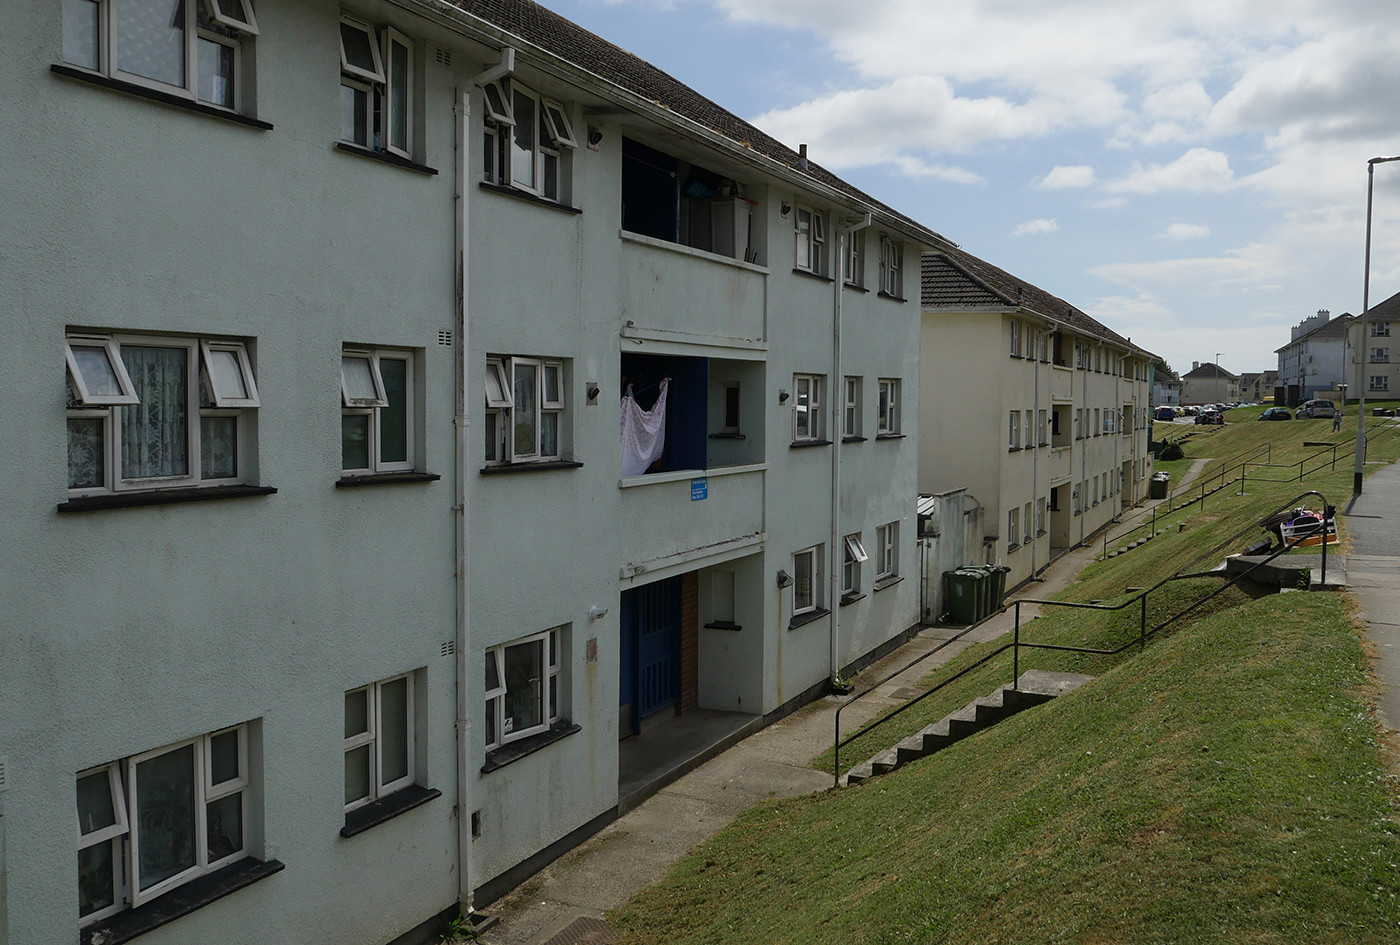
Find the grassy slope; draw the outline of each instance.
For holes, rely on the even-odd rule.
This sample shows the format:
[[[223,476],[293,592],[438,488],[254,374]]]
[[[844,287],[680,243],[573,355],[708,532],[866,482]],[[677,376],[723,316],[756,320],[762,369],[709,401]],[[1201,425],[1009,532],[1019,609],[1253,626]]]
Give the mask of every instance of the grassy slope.
[[[1178,632],[1074,695],[1028,712],[930,758],[857,788],[757,807],[679,864],[675,872],[611,917],[627,942],[703,943],[1068,942],[1366,943],[1400,941],[1397,875],[1400,845],[1376,749],[1374,726],[1357,691],[1364,684],[1363,657],[1342,596],[1292,594],[1244,603]]]

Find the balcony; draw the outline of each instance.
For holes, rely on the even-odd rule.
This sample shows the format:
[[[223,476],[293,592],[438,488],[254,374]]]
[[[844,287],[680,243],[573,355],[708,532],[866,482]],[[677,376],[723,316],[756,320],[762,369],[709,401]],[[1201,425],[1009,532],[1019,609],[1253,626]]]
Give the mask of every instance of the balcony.
[[[1051,453],[1049,472],[1050,481],[1053,486],[1069,480],[1073,475],[1073,466],[1072,462],[1073,452],[1072,448],[1054,448]]]
[[[624,548],[623,577],[628,577],[680,567],[687,569],[702,566],[706,559],[743,546],[759,544],[763,527],[763,498],[766,464],[658,473],[620,480],[622,513],[615,526],[620,532],[620,545]]]
[[[1052,400],[1059,401],[1071,401],[1073,397],[1073,381],[1075,373],[1071,368],[1056,365],[1051,372],[1051,392]]]

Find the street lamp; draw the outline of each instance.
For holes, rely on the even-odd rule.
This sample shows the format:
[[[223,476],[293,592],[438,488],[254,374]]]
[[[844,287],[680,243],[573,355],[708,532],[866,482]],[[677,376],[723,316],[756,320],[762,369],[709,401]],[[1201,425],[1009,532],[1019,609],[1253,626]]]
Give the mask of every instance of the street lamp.
[[[1221,353],[1214,353],[1215,360],[1214,364],[1215,370],[1215,382],[1214,386],[1216,395],[1220,397],[1220,374],[1221,370],[1219,362]],[[1224,403],[1227,398],[1221,397],[1220,403]]]
[[[1400,155],[1384,157],[1375,157],[1368,160],[1368,176],[1365,251],[1363,278],[1363,310],[1361,320],[1361,351],[1365,352],[1367,343],[1372,220],[1374,169],[1377,164],[1400,161]],[[1363,483],[1365,443],[1364,424],[1366,386],[1361,383],[1358,373],[1358,414],[1353,493],[1359,495],[1363,490]]]

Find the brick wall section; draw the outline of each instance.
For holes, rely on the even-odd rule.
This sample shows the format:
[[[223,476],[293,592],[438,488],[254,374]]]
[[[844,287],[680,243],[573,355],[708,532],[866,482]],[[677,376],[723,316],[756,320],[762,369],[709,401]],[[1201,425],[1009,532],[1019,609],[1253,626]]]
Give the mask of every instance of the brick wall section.
[[[682,575],[681,600],[681,690],[677,714],[695,709],[698,705],[698,636],[699,624],[698,601],[698,572],[693,571]]]

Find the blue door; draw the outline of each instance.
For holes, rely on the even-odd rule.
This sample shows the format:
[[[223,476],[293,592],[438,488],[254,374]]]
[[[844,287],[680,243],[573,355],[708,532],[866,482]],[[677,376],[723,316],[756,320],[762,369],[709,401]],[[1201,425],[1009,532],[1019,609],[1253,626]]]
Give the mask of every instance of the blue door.
[[[621,599],[621,636],[620,735],[624,737],[640,731],[640,720],[676,703],[680,694],[681,577],[672,578],[623,592]]]

